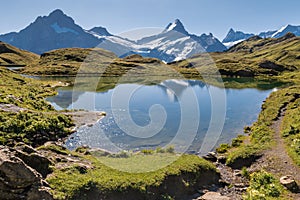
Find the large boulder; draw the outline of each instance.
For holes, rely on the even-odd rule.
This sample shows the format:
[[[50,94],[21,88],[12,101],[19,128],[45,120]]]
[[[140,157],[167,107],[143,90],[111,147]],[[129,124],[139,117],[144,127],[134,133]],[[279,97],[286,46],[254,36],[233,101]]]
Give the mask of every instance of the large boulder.
[[[21,158],[16,155],[20,154],[15,150],[4,146],[0,146],[0,199],[10,200],[11,199],[15,200],[22,199],[27,199],[36,200],[43,199],[48,200],[53,199],[49,192],[49,188],[43,186],[42,175],[32,168],[25,163]],[[23,152],[24,156],[26,154]]]

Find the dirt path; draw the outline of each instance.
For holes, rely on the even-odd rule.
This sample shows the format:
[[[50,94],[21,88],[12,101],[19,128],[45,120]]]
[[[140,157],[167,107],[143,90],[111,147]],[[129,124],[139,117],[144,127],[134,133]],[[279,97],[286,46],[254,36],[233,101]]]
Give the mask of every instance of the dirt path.
[[[300,184],[300,168],[296,165],[294,164],[292,160],[287,153],[285,146],[285,142],[283,138],[281,136],[280,129],[283,118],[285,112],[285,108],[284,107],[281,111],[280,116],[272,125],[272,129],[273,128],[275,132],[274,137],[274,144],[271,149],[268,149],[260,159],[251,166],[251,170],[265,169],[279,177],[287,175],[292,175],[295,179],[298,184]],[[296,200],[300,200],[300,193],[296,193],[298,194],[290,194],[289,197]]]
[[[285,146],[285,141],[281,136],[280,129],[284,114],[285,114],[285,108],[283,108],[278,119],[272,124],[272,129],[273,127],[275,133],[273,138],[274,140],[274,145],[269,149],[264,152],[262,157],[257,160],[248,170],[251,172],[258,171],[264,169],[269,172],[275,175],[279,178],[286,175],[292,175],[295,179],[299,186],[300,184],[300,167],[294,164],[292,160],[287,153]],[[239,170],[234,170],[227,166],[223,164],[217,164],[217,168],[218,168],[221,174],[222,180],[232,187],[227,186],[219,188],[218,192],[219,192],[234,200],[242,200],[242,194],[245,192],[248,185],[248,181],[241,176],[238,176]],[[300,200],[300,193],[289,193],[285,199]]]

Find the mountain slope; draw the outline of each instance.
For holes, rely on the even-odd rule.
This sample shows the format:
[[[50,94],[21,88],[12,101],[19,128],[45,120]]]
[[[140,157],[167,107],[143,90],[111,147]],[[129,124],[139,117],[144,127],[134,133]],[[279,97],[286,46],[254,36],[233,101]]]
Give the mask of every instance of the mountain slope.
[[[33,53],[23,50],[19,49],[15,47],[0,41],[0,65],[29,65],[35,62],[39,59],[39,56]]]
[[[155,57],[158,58],[165,57],[163,60],[167,62],[170,62],[187,58],[195,54],[203,52],[223,51],[227,49],[220,41],[211,34],[208,35],[204,34],[200,36],[189,34],[185,29],[183,25],[180,20],[176,19],[173,23],[168,24],[166,28],[159,34],[152,36],[143,38],[137,41],[138,44],[142,46],[143,56]],[[159,54],[159,56],[156,55]]]
[[[101,41],[90,34],[85,32],[80,26],[76,25],[73,19],[67,16],[60,10],[54,10],[49,16],[39,17],[32,23],[24,29],[17,33],[14,32],[3,35],[0,36],[0,40],[1,40],[10,44],[29,51],[40,54],[53,49],[63,48],[70,47],[94,47]]]
[[[230,47],[240,42],[253,36],[255,35],[253,34],[244,33],[240,31],[235,31],[231,28],[225,38],[224,38],[222,42],[225,46],[229,48]]]
[[[285,26],[280,29],[274,33],[273,33],[271,37],[274,38],[278,38],[282,37],[286,34],[288,33],[292,33],[297,36],[300,36],[300,26],[286,25],[288,26]]]

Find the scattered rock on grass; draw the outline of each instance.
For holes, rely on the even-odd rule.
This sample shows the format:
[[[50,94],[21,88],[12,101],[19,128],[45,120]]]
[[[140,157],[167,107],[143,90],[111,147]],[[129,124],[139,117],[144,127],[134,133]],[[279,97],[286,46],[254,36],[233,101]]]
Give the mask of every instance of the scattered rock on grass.
[[[299,190],[299,188],[296,182],[292,176],[288,175],[286,176],[284,176],[280,178],[280,183],[284,186],[289,190],[293,192],[298,192]]]

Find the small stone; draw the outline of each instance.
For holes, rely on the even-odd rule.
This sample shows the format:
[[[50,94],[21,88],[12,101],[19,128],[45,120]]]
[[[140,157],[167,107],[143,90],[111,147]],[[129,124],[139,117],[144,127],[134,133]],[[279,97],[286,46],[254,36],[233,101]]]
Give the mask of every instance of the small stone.
[[[216,153],[214,152],[209,152],[207,155],[203,156],[204,159],[209,161],[216,162],[217,160]]]
[[[91,127],[95,124],[90,123],[86,125],[89,127]]]
[[[241,177],[242,175],[240,170],[234,170],[234,174],[233,172],[234,176],[236,176]]]
[[[299,188],[296,182],[292,176],[288,175],[286,176],[284,176],[280,178],[280,183],[285,187],[292,192],[298,192],[299,190]]]
[[[225,164],[226,162],[226,157],[224,156],[219,156],[217,159],[218,162],[222,164]]]
[[[100,116],[106,116],[107,115],[106,112],[100,112]]]
[[[219,193],[215,192],[208,192],[202,196],[197,199],[200,200],[230,200],[230,198],[225,196],[223,196]]]

